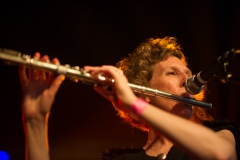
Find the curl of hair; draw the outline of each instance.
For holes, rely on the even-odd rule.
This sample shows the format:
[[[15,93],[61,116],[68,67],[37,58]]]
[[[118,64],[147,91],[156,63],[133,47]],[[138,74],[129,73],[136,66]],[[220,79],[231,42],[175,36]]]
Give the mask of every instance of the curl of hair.
[[[122,60],[118,62],[116,66],[123,71],[124,75],[128,78],[129,83],[131,83],[148,87],[151,79],[152,78],[153,68],[156,64],[166,59],[170,56],[174,56],[178,58],[187,66],[186,58],[185,57],[181,50],[181,48],[177,41],[177,39],[173,37],[166,37],[162,38],[152,38],[148,39],[137,47],[134,51]],[[115,107],[117,111],[119,116],[126,122],[130,123],[134,127],[140,128],[142,130],[147,131],[150,129],[143,123],[135,120],[128,115],[128,113],[122,111]],[[213,118],[209,115],[208,115],[205,109],[197,107],[194,107],[193,112],[191,120],[201,124],[205,120],[210,120]],[[204,92],[203,92],[194,97],[198,100],[204,100]],[[144,95],[136,94],[139,97],[144,97]]]

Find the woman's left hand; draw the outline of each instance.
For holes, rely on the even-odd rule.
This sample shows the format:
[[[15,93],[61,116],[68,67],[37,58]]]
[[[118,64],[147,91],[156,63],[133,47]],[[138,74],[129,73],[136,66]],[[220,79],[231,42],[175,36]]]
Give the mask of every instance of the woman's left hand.
[[[23,100],[22,104],[23,110],[23,116],[26,121],[39,120],[45,121],[45,119],[46,115],[50,112],[55,96],[64,78],[62,75],[58,75],[55,79],[53,73],[48,73],[48,74],[43,71],[29,68],[27,70],[25,66],[21,66],[19,71],[21,83],[22,84],[23,96]],[[45,62],[49,61],[49,59],[46,55],[41,57],[40,53],[37,52],[34,56],[35,59]],[[54,58],[52,62],[53,64],[58,63],[59,63],[58,59]]]

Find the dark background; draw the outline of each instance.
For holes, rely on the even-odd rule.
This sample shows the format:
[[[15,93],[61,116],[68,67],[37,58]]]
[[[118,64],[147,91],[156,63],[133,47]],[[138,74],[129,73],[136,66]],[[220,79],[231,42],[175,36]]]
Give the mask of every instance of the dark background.
[[[190,67],[195,74],[201,71],[206,65],[229,49],[233,48],[240,49],[240,1],[169,1],[165,0],[153,1],[149,0],[129,1],[109,1],[105,0],[93,1],[37,1],[33,2],[15,1],[2,1],[0,3],[0,48],[7,48],[31,55],[37,51],[50,56],[50,58],[58,57],[62,64],[70,64],[71,66],[98,65],[108,64],[113,65],[132,51],[141,42],[148,38],[170,36],[177,37],[188,59]],[[78,159],[89,160],[96,159],[101,152],[110,147],[133,146],[143,146],[146,140],[146,134],[121,122],[108,102],[93,91],[92,87],[81,83],[74,83],[67,78],[63,83],[56,97],[50,117],[49,126],[50,155],[52,160],[73,160]],[[24,133],[21,118],[21,88],[18,76],[18,66],[7,66],[1,63],[0,68],[0,109],[0,149],[9,153],[11,159],[16,160],[24,159]],[[239,112],[240,96],[239,92],[240,86],[232,83],[224,84],[214,77],[208,84],[208,90],[207,101],[213,104],[212,112],[216,119],[223,118],[230,119],[240,123]],[[240,55],[236,55],[230,64],[229,69],[236,77],[240,77],[239,67]]]

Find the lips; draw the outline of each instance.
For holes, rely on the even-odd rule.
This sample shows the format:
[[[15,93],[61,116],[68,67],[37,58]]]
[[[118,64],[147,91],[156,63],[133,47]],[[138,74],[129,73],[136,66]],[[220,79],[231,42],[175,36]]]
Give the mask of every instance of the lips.
[[[182,97],[189,98],[189,99],[193,99],[193,96],[190,94],[186,92],[183,93],[179,95]]]

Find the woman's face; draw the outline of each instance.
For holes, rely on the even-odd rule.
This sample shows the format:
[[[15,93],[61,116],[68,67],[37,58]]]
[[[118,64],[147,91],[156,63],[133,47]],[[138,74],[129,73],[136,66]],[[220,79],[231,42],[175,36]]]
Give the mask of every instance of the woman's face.
[[[176,57],[172,56],[170,56],[165,60],[158,63],[154,66],[152,78],[150,82],[150,87],[161,91],[181,96],[186,97],[190,97],[192,98],[193,96],[187,93],[184,87],[184,83],[188,77],[192,74],[190,70],[183,64],[181,60]],[[188,119],[192,116],[192,106],[175,101],[160,97],[149,97],[150,101],[150,103],[164,110]]]

